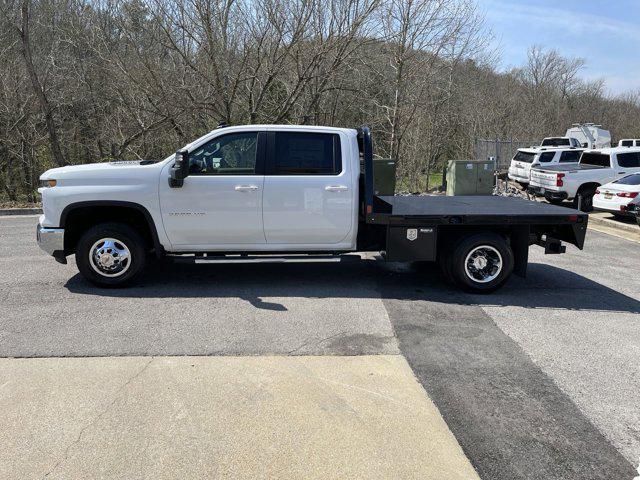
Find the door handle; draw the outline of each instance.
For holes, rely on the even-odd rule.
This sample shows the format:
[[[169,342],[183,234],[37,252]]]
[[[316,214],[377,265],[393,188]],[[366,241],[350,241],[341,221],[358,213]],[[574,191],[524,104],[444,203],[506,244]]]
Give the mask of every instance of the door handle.
[[[620,174],[624,174],[627,172],[623,171],[621,171],[616,173]]]
[[[325,189],[326,191],[337,192],[347,191],[348,189],[348,187],[347,186],[339,185],[335,185],[331,186],[326,186]]]
[[[235,191],[254,191],[258,190],[259,187],[254,185],[237,185],[239,186],[235,186]]]

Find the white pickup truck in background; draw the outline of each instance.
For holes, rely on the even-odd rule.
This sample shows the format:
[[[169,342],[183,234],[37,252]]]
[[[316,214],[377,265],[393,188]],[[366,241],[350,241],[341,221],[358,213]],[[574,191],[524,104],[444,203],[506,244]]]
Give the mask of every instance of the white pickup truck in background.
[[[572,163],[578,163],[581,154],[584,149],[572,147],[553,147],[549,148],[543,147],[520,148],[511,162],[508,172],[509,179],[517,182],[525,188],[529,183],[532,169],[541,165],[545,166],[552,165]]]
[[[640,148],[632,147],[617,147],[599,150],[587,150],[582,153],[579,164],[570,165],[560,165],[534,168],[531,172],[529,191],[539,196],[544,196],[550,203],[559,204],[566,200],[573,200],[575,209],[579,206],[582,211],[591,211],[593,206],[593,197],[598,187],[635,172],[640,172]]]

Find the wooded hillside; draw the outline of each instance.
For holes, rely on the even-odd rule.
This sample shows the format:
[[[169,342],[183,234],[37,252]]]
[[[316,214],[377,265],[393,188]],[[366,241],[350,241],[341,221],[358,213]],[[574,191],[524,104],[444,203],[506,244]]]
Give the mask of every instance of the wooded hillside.
[[[574,122],[598,122],[610,129],[616,138],[640,136],[640,96],[637,92],[615,98],[605,95],[605,83],[580,80],[581,59],[564,59],[557,52],[532,46],[525,65],[507,73],[496,73],[497,53],[492,50],[492,37],[484,25],[482,15],[473,0],[42,0],[2,0],[0,19],[0,192],[6,200],[34,200],[40,172],[54,166],[120,159],[160,159],[221,123],[304,123],[354,127],[366,122],[374,128],[377,154],[397,158],[402,183],[415,192],[425,188],[424,175],[439,169],[446,159],[472,157],[474,138],[530,139],[562,133]]]

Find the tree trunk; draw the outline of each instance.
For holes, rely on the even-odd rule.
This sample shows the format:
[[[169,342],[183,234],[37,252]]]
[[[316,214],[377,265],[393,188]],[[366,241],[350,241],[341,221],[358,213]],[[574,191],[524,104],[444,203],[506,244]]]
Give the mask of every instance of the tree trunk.
[[[21,29],[18,30],[21,41],[21,49],[25,64],[31,83],[33,89],[38,99],[42,111],[44,115],[52,154],[54,163],[59,166],[65,165],[65,161],[60,144],[55,126],[53,115],[53,111],[35,70],[32,57],[30,43],[29,20],[29,6],[30,0],[23,0],[21,8],[22,22]]]

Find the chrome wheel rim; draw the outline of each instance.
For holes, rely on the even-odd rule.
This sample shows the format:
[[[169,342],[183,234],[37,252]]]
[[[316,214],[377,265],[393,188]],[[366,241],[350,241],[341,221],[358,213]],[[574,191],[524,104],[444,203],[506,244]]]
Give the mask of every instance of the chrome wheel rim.
[[[496,279],[502,271],[503,267],[503,260],[499,251],[494,247],[487,245],[481,245],[471,250],[465,260],[465,272],[468,278],[477,283],[487,283]]]
[[[120,240],[112,238],[102,238],[94,243],[89,252],[89,262],[94,270],[100,275],[108,277],[117,277],[123,275],[129,268],[131,264],[131,254],[129,249],[125,243]]]

